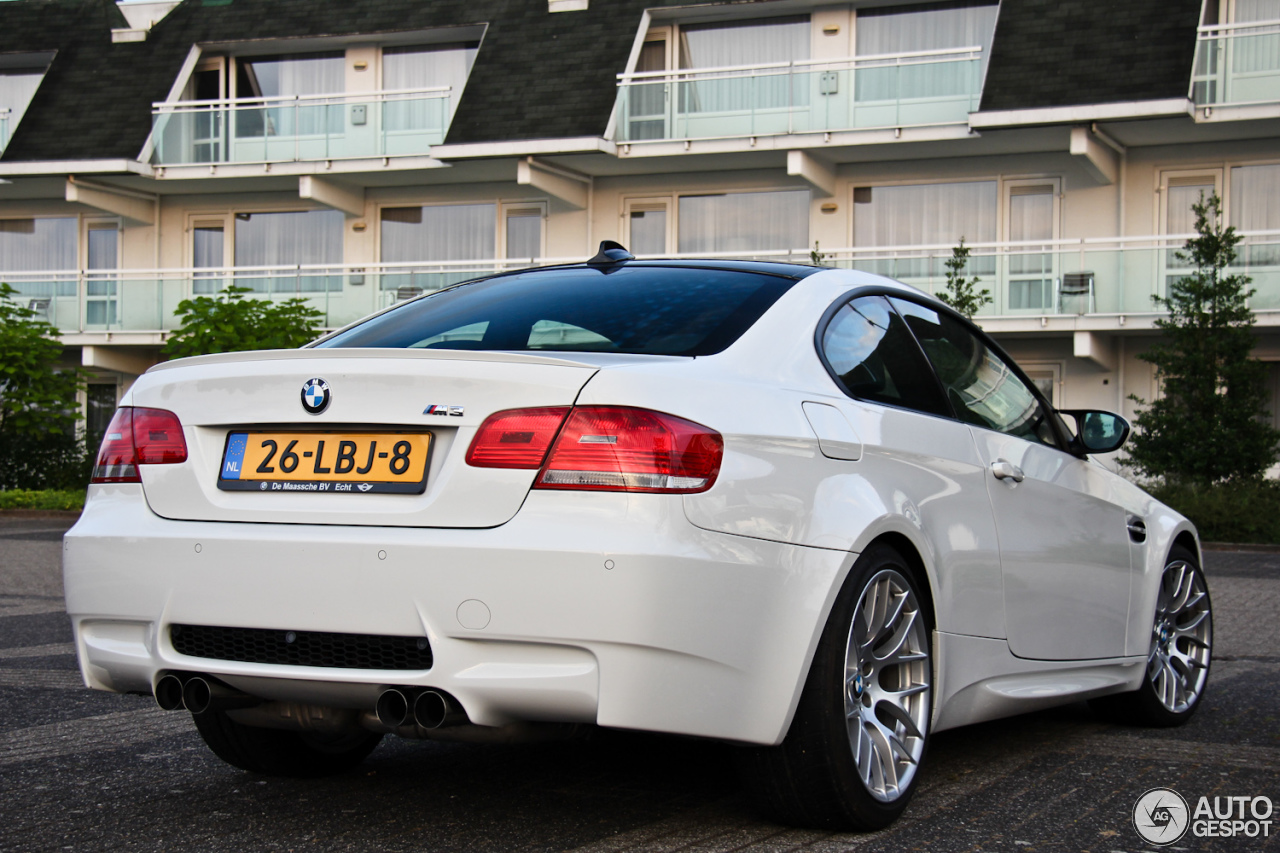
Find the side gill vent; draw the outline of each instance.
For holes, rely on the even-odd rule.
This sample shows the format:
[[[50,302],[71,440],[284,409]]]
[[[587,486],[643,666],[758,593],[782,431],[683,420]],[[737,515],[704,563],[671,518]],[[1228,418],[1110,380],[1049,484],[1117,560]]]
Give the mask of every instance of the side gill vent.
[[[1141,519],[1135,516],[1129,516],[1127,519],[1127,527],[1129,534],[1131,540],[1136,543],[1145,543],[1147,535],[1146,526]]]

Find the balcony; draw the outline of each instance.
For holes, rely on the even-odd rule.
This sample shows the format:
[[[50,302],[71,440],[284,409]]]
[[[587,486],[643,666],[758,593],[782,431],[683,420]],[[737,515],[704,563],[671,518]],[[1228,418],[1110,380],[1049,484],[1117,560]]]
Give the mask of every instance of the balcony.
[[[979,312],[979,317],[1040,317],[1048,315],[1136,315],[1157,313],[1152,297],[1166,295],[1170,283],[1192,272],[1175,255],[1193,234],[1162,237],[1095,238],[1031,243],[980,243],[972,245],[966,276],[979,278],[977,289],[988,289],[994,301]],[[891,277],[935,294],[946,289],[946,260],[952,256],[952,247],[940,245],[845,249],[826,252],[825,265],[868,271]],[[1251,276],[1256,293],[1249,302],[1254,311],[1280,311],[1280,231],[1246,232],[1231,272]]]
[[[11,112],[10,108],[4,107],[0,107],[0,152],[3,152],[7,146],[10,136],[10,124]]]
[[[171,332],[181,325],[175,314],[179,302],[198,296],[214,296],[230,285],[251,289],[250,297],[277,302],[298,297],[322,313],[323,328],[338,328],[392,304],[462,281],[497,272],[550,263],[578,262],[581,258],[564,259],[529,259],[479,260],[340,266],[309,265],[213,269],[18,271],[0,272],[0,279],[16,290],[13,300],[31,309],[65,334],[133,332],[157,334]]]
[[[452,112],[453,90],[448,86],[425,89],[384,91],[354,95],[331,95],[160,103],[153,105],[153,164],[164,166],[312,161],[424,155],[443,141]]]
[[[967,123],[968,114],[978,108],[982,81],[982,47],[968,48],[759,65],[623,74],[618,77],[619,94],[616,109],[616,140],[621,143],[640,143],[645,141],[728,138]]]
[[[1280,20],[1200,27],[1191,88],[1191,96],[1198,108],[1226,106],[1243,106],[1280,103]]]
[[[121,332],[165,333],[180,326],[174,313],[180,301],[202,295],[214,295],[232,284],[252,290],[252,297],[274,301],[299,298],[323,313],[322,326],[336,328],[400,301],[483,275],[546,264],[580,262],[579,258],[496,259],[334,266],[311,265],[213,269],[0,272],[0,279],[16,289],[15,300],[35,310],[65,334]],[[989,289],[995,301],[981,310],[979,318],[1032,318],[1085,315],[1118,317],[1157,314],[1151,296],[1165,295],[1169,283],[1190,272],[1174,255],[1190,235],[1062,240],[1041,243],[973,244],[966,275],[979,277],[978,289]],[[950,245],[824,249],[824,265],[888,275],[932,293],[943,291]],[[1246,232],[1233,272],[1251,276],[1256,292],[1249,302],[1254,311],[1274,313],[1280,324],[1280,231]],[[752,253],[722,253],[724,257],[809,263],[809,248]]]

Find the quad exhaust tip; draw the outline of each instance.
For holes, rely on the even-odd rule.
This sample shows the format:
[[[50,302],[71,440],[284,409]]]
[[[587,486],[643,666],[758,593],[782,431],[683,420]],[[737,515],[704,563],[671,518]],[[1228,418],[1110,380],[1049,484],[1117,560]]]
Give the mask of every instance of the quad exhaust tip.
[[[395,729],[410,723],[424,729],[436,729],[441,727],[465,724],[469,721],[465,712],[457,701],[446,693],[431,689],[415,692],[407,688],[389,688],[380,694],[375,707],[376,716],[382,725]]]
[[[184,706],[184,687],[182,682],[176,675],[166,674],[157,681],[154,691],[155,698],[160,708],[167,711],[183,710]]]
[[[185,709],[194,714],[249,708],[261,704],[261,699],[242,692],[213,679],[198,675],[167,673],[158,680],[154,689],[154,695],[158,705],[164,710],[172,711]]]

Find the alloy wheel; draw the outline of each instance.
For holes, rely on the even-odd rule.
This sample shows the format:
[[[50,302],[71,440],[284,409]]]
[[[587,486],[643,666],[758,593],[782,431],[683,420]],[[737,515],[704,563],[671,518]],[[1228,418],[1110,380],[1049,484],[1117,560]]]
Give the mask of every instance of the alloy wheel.
[[[893,802],[909,788],[924,751],[930,706],[930,670],[927,628],[911,584],[898,572],[887,568],[875,574],[864,587],[856,606],[847,641],[845,661],[845,708],[849,741],[857,771],[868,792],[880,802]]]

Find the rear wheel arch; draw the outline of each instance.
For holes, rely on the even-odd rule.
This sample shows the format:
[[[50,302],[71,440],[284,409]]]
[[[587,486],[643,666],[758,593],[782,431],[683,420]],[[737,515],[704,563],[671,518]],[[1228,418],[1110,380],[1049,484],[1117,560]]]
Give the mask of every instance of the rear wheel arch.
[[[913,580],[919,590],[929,629],[934,630],[937,624],[937,617],[934,593],[934,578],[927,568],[921,553],[912,540],[903,534],[896,532],[886,532],[867,544],[869,548],[878,544],[890,547],[900,556],[911,571]]]

